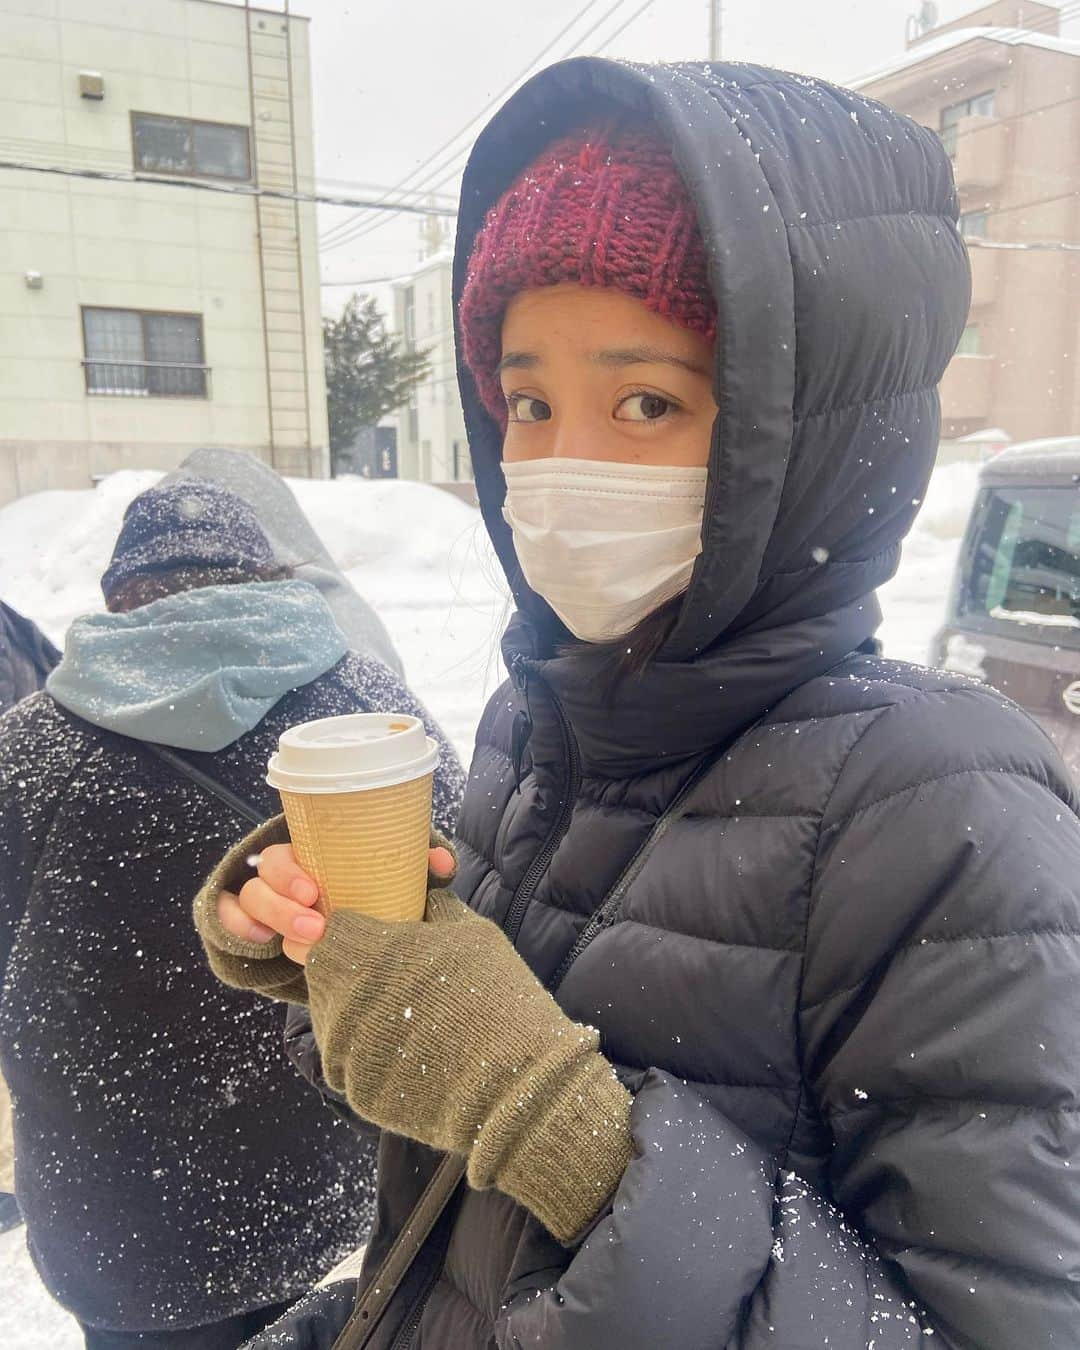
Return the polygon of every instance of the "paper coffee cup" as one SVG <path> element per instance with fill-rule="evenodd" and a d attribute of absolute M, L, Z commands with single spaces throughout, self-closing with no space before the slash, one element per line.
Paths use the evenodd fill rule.
<path fill-rule="evenodd" d="M 353 909 L 379 919 L 401 921 L 422 919 L 426 903 L 433 776 L 440 750 L 417 717 L 392 714 L 355 714 L 322 719 L 294 726 L 280 736 L 278 751 L 271 757 L 266 781 L 279 791 L 297 859 L 319 883 L 324 910 Z"/>

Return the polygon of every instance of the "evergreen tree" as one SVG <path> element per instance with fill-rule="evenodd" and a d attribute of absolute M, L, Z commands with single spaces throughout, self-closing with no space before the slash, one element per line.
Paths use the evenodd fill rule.
<path fill-rule="evenodd" d="M 402 339 L 388 332 L 374 299 L 356 294 L 350 298 L 339 319 L 323 318 L 324 352 L 331 452 L 349 447 L 359 427 L 376 425 L 383 416 L 406 404 L 413 389 L 430 372 L 429 351 L 407 349 Z"/>

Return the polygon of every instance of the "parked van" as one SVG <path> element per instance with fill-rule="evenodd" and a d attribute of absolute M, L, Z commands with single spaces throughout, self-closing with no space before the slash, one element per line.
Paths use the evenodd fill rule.
<path fill-rule="evenodd" d="M 1053 738 L 1073 772 L 1080 780 L 1080 436 L 1021 443 L 989 460 L 981 471 L 979 488 L 958 561 L 945 624 L 937 638 L 933 655 L 938 665 L 973 677 L 996 687 L 1030 712 Z"/>

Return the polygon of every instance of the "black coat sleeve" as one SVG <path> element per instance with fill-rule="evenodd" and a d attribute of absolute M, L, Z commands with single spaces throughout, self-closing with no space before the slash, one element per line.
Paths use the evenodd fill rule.
<path fill-rule="evenodd" d="M 873 723 L 849 758 L 822 823 L 808 930 L 801 1016 L 807 1082 L 835 1137 L 830 1188 L 840 1206 L 903 1276 L 947 1343 L 973 1350 L 1015 1350 L 1080 1344 L 1080 823 L 1067 773 L 1044 735 L 1017 709 L 985 690 L 943 690 L 897 706 Z"/>

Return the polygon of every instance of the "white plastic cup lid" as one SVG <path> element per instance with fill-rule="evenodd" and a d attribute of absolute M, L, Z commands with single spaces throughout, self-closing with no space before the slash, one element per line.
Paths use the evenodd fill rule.
<path fill-rule="evenodd" d="M 434 771 L 439 758 L 439 743 L 427 736 L 423 723 L 412 715 L 374 713 L 342 715 L 296 725 L 280 735 L 278 751 L 270 758 L 266 782 L 280 790 L 298 793 L 337 793 L 392 786 L 412 781 Z"/>

